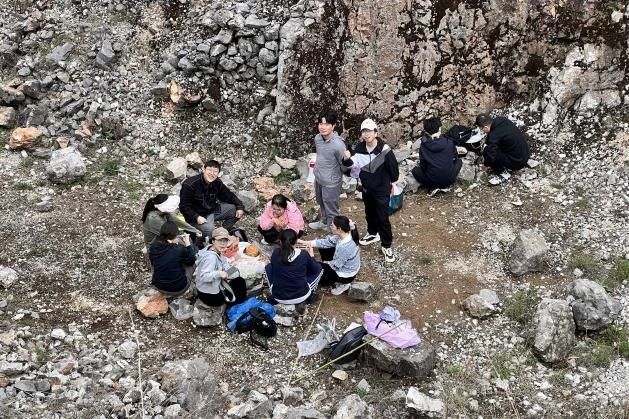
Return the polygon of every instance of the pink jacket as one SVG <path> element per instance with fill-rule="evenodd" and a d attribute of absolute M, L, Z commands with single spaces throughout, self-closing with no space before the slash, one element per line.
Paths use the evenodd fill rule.
<path fill-rule="evenodd" d="M 288 220 L 287 228 L 294 230 L 297 233 L 304 230 L 304 222 L 303 217 L 297 205 L 294 201 L 289 201 L 287 205 L 287 209 L 285 210 L 284 215 Z M 269 230 L 274 227 L 272 206 L 270 200 L 266 205 L 260 219 L 260 227 L 264 230 Z"/>

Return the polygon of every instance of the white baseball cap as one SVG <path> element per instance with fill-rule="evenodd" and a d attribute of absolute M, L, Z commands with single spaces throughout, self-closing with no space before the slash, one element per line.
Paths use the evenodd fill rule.
<path fill-rule="evenodd" d="M 170 213 L 175 211 L 178 207 L 180 201 L 180 197 L 176 195 L 171 195 L 167 198 L 168 199 L 160 204 L 155 204 L 155 208 L 160 211 L 166 213 Z"/>
<path fill-rule="evenodd" d="M 373 131 L 377 130 L 377 124 L 373 120 L 368 118 L 363 121 L 361 125 L 361 131 L 364 130 L 368 130 Z"/>

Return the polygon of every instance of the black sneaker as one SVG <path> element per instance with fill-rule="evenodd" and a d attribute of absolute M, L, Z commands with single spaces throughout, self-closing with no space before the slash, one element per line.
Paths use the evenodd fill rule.
<path fill-rule="evenodd" d="M 300 315 L 304 315 L 306 307 L 306 302 L 302 302 L 295 305 L 295 309 L 298 314 Z"/>

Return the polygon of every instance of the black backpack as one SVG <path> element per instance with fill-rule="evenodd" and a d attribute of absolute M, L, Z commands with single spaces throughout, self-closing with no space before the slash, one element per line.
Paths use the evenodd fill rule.
<path fill-rule="evenodd" d="M 249 332 L 250 340 L 253 344 L 260 347 L 266 351 L 268 348 L 267 339 L 275 336 L 277 332 L 277 324 L 268 313 L 259 307 L 254 307 L 249 309 L 249 311 L 243 314 L 236 322 L 236 330 L 239 334 Z M 254 338 L 254 334 L 259 336 L 262 338 Z"/>
<path fill-rule="evenodd" d="M 362 344 L 362 339 L 368 333 L 363 326 L 358 326 L 344 334 L 338 342 L 332 343 L 329 352 L 329 357 L 333 359 L 333 360 L 349 352 Z M 345 364 L 350 362 L 356 360 L 361 350 L 357 350 L 335 362 L 338 364 Z"/>
<path fill-rule="evenodd" d="M 470 128 L 460 125 L 454 125 L 446 132 L 445 136 L 452 139 L 456 146 L 465 147 L 468 151 L 472 151 L 478 153 L 480 152 L 480 143 L 466 143 L 472 136 L 474 131 Z"/>

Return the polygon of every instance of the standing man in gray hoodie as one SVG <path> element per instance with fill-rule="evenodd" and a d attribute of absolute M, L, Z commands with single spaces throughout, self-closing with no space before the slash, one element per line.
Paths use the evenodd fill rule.
<path fill-rule="evenodd" d="M 316 200 L 319 205 L 321 216 L 320 220 L 310 223 L 309 227 L 313 229 L 327 229 L 332 223 L 335 216 L 339 215 L 339 198 L 341 191 L 343 168 L 343 158 L 346 147 L 344 141 L 335 131 L 337 116 L 329 112 L 322 112 L 318 118 L 318 133 L 314 138 L 316 149 L 316 164 L 314 170 L 315 180 L 314 185 Z"/>

